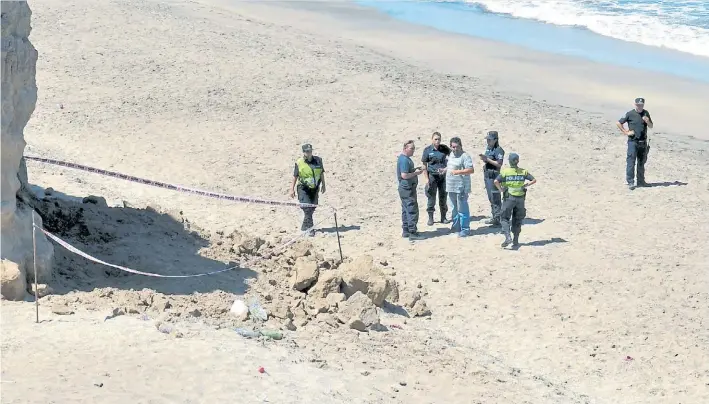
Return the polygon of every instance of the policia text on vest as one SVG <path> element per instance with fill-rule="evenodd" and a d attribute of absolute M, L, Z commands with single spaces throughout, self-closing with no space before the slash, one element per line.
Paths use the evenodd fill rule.
<path fill-rule="evenodd" d="M 312 147 L 309 143 L 302 146 L 303 156 L 296 161 L 293 174 L 293 179 L 291 184 L 290 193 L 291 198 L 295 197 L 297 184 L 297 189 L 298 201 L 301 203 L 318 205 L 319 192 L 325 193 L 326 189 L 323 163 L 321 158 L 312 154 Z M 304 214 L 301 230 L 306 230 L 311 229 L 314 225 L 313 215 L 315 210 L 315 207 L 302 207 Z M 312 235 L 312 231 L 308 235 Z"/>
<path fill-rule="evenodd" d="M 519 245 L 519 235 L 521 231 L 522 222 L 526 215 L 525 201 L 527 188 L 536 183 L 536 179 L 525 169 L 518 167 L 519 157 L 516 153 L 511 153 L 509 157 L 510 167 L 503 168 L 497 178 L 495 179 L 494 184 L 503 195 L 503 202 L 501 216 L 501 224 L 503 233 L 506 237 L 501 247 L 505 247 L 512 243 L 515 248 Z M 513 232 L 514 240 L 510 236 L 510 230 Z"/>

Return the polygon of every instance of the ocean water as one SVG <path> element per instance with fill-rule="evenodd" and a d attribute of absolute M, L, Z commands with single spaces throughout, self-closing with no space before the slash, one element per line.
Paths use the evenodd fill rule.
<path fill-rule="evenodd" d="M 599 62 L 656 71 L 709 82 L 709 1 L 667 0 L 459 0 L 455 1 L 427 0 L 363 0 L 356 3 L 380 10 L 395 18 L 430 26 L 442 30 L 510 43 L 537 50 L 580 57 Z"/>
<path fill-rule="evenodd" d="M 489 12 L 503 14 L 519 18 L 530 19 L 554 25 L 581 27 L 601 35 L 625 41 L 635 42 L 650 46 L 663 47 L 700 56 L 709 57 L 709 1 L 665 0 L 485 0 L 481 1 L 464 0 L 464 2 L 479 6 Z"/>

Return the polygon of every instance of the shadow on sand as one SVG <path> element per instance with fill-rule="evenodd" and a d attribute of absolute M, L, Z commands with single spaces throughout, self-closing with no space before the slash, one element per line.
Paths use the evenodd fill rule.
<path fill-rule="evenodd" d="M 103 261 L 141 271 L 167 275 L 185 275 L 198 274 L 225 269 L 229 260 L 237 260 L 236 254 L 230 257 L 229 247 L 214 249 L 208 238 L 178 213 L 160 213 L 150 208 L 144 209 L 109 207 L 99 203 L 81 203 L 83 199 L 54 192 L 51 196 L 44 196 L 33 203 L 42 219 L 44 228 L 79 249 Z M 240 268 L 213 275 L 190 278 L 161 278 L 129 273 L 89 261 L 51 241 L 55 250 L 54 278 L 50 283 L 56 294 L 64 294 L 73 290 L 91 291 L 97 288 L 111 287 L 124 290 L 148 288 L 169 295 L 187 295 L 198 292 L 222 291 L 242 295 L 247 289 L 246 280 L 257 276 L 256 272 L 247 268 Z M 208 255 L 218 259 L 213 259 L 200 255 L 200 251 L 211 246 Z"/>
<path fill-rule="evenodd" d="M 685 186 L 689 184 L 685 182 L 676 181 L 672 181 L 674 182 L 663 182 L 649 183 L 647 184 L 649 188 L 656 187 L 661 187 L 680 186 Z"/>
<path fill-rule="evenodd" d="M 358 225 L 349 225 L 345 226 L 339 226 L 339 232 L 341 233 L 351 231 L 359 230 L 362 228 Z M 334 227 L 322 228 L 316 230 L 317 232 L 326 233 L 336 233 L 336 228 L 333 226 Z"/>
<path fill-rule="evenodd" d="M 548 239 L 544 240 L 540 240 L 523 243 L 522 244 L 521 242 L 519 246 L 512 248 L 514 249 L 518 249 L 521 247 L 542 247 L 550 244 L 561 243 L 567 243 L 568 241 L 562 238 L 553 237 L 553 238 Z"/>

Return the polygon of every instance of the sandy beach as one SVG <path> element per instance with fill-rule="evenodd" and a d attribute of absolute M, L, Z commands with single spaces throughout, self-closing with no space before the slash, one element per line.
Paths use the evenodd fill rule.
<path fill-rule="evenodd" d="M 40 54 L 37 66 L 38 104 L 25 131 L 26 155 L 58 159 L 155 180 L 224 193 L 285 201 L 295 160 L 303 143 L 311 143 L 326 166 L 328 187 L 320 202 L 337 208 L 343 253 L 349 260 L 368 254 L 404 294 L 419 291 L 430 308 L 431 316 L 411 316 L 390 306 L 379 314 L 388 331 L 360 332 L 333 321 L 333 313 L 316 313 L 279 341 L 241 338 L 224 308 L 241 297 L 267 302 L 295 298 L 281 269 L 298 256 L 265 259 L 239 271 L 182 281 L 130 275 L 86 261 L 56 246 L 54 294 L 40 299 L 40 324 L 34 324 L 34 301 L 2 303 L 2 403 L 63 403 L 81 400 L 98 403 L 301 402 L 404 403 L 699 403 L 709 401 L 709 278 L 709 181 L 704 173 L 709 159 L 709 118 L 705 112 L 709 85 L 673 77 L 534 52 L 517 47 L 411 25 L 345 2 L 136 1 L 34 0 L 31 39 Z M 29 178 L 39 196 L 52 189 L 42 208 L 72 211 L 84 228 L 60 235 L 76 247 L 109 262 L 160 274 L 188 274 L 217 270 L 237 259 L 226 236 L 236 231 L 258 236 L 274 247 L 297 235 L 302 216 L 298 208 L 220 201 L 28 161 Z M 424 184 L 419 185 L 420 229 L 427 239 L 413 243 L 401 238 L 400 204 L 395 181 L 395 163 L 405 140 L 416 140 L 415 162 L 435 131 L 461 137 L 465 149 L 476 155 L 484 150 L 486 131 L 497 130 L 506 153 L 516 152 L 539 182 L 529 194 L 520 250 L 501 250 L 502 235 L 482 223 L 491 214 L 477 160 L 470 200 L 472 238 L 459 239 L 443 225 L 426 226 Z M 655 121 L 647 170 L 648 187 L 629 191 L 624 180 L 626 145 L 614 123 L 643 95 Z M 315 216 L 322 226 L 307 248 L 323 262 L 336 262 L 339 252 L 331 215 L 321 207 Z M 150 300 L 149 310 L 116 314 L 116 310 Z M 151 310 L 167 298 L 181 316 Z M 104 197 L 108 206 L 80 203 L 88 194 Z M 57 304 L 68 307 L 73 314 L 52 313 Z"/>

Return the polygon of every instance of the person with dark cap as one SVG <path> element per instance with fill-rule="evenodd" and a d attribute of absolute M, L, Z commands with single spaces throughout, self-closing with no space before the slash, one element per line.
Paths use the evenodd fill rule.
<path fill-rule="evenodd" d="M 499 137 L 497 131 L 489 131 L 486 136 L 487 146 L 484 153 L 479 155 L 484 164 L 483 171 L 484 181 L 487 194 L 491 207 L 491 217 L 485 224 L 496 226 L 500 225 L 500 216 L 502 205 L 501 196 L 497 188 L 494 184 L 495 179 L 497 178 L 503 165 L 505 152 L 499 145 Z"/>
<path fill-rule="evenodd" d="M 518 166 L 519 162 L 519 155 L 512 152 L 509 156 L 509 167 L 501 169 L 500 173 L 494 181 L 495 186 L 503 196 L 504 200 L 502 207 L 501 218 L 501 223 L 502 229 L 505 239 L 501 246 L 506 248 L 511 242 L 515 248 L 519 245 L 519 237 L 521 230 L 522 222 L 526 215 L 525 198 L 528 187 L 536 183 L 536 179 L 525 169 Z M 514 236 L 512 240 L 510 236 L 510 228 Z"/>
<path fill-rule="evenodd" d="M 313 155 L 313 148 L 311 144 L 304 144 L 302 147 L 303 156 L 296 161 L 293 174 L 293 178 L 290 189 L 290 197 L 294 199 L 296 192 L 296 183 L 297 185 L 298 203 L 318 205 L 319 192 L 326 193 L 326 188 L 323 162 L 320 157 Z M 316 207 L 302 207 L 304 214 L 303 221 L 301 227 L 302 231 L 308 230 L 308 236 L 312 236 L 315 231 L 311 228 L 314 226 L 313 215 Z"/>
<path fill-rule="evenodd" d="M 650 148 L 647 136 L 647 128 L 653 128 L 654 124 L 648 110 L 644 109 L 645 99 L 641 97 L 635 99 L 635 108 L 629 111 L 617 121 L 617 126 L 620 130 L 627 138 L 626 179 L 627 185 L 630 190 L 636 188 L 634 183 L 636 163 L 637 161 L 637 186 L 644 187 L 649 186 L 645 181 L 645 165 Z M 627 123 L 628 127 L 627 131 L 623 125 Z"/>
<path fill-rule="evenodd" d="M 447 203 L 446 180 L 445 174 L 439 173 L 440 169 L 447 167 L 447 157 L 450 153 L 450 148 L 444 144 L 441 144 L 441 134 L 435 131 L 432 135 L 432 143 L 425 148 L 422 154 L 422 161 L 424 168 L 424 176 L 426 180 L 425 190 L 427 197 L 428 226 L 434 225 L 434 216 L 437 193 L 440 213 L 440 220 L 442 224 L 451 223 L 446 218 L 448 208 Z"/>
<path fill-rule="evenodd" d="M 404 143 L 402 153 L 398 156 L 397 167 L 398 190 L 401 201 L 403 237 L 409 238 L 410 241 L 418 240 L 422 239 L 417 230 L 419 211 L 416 191 L 418 183 L 418 176 L 424 172 L 423 167 L 415 167 L 411 158 L 415 151 L 414 140 L 409 140 Z"/>

